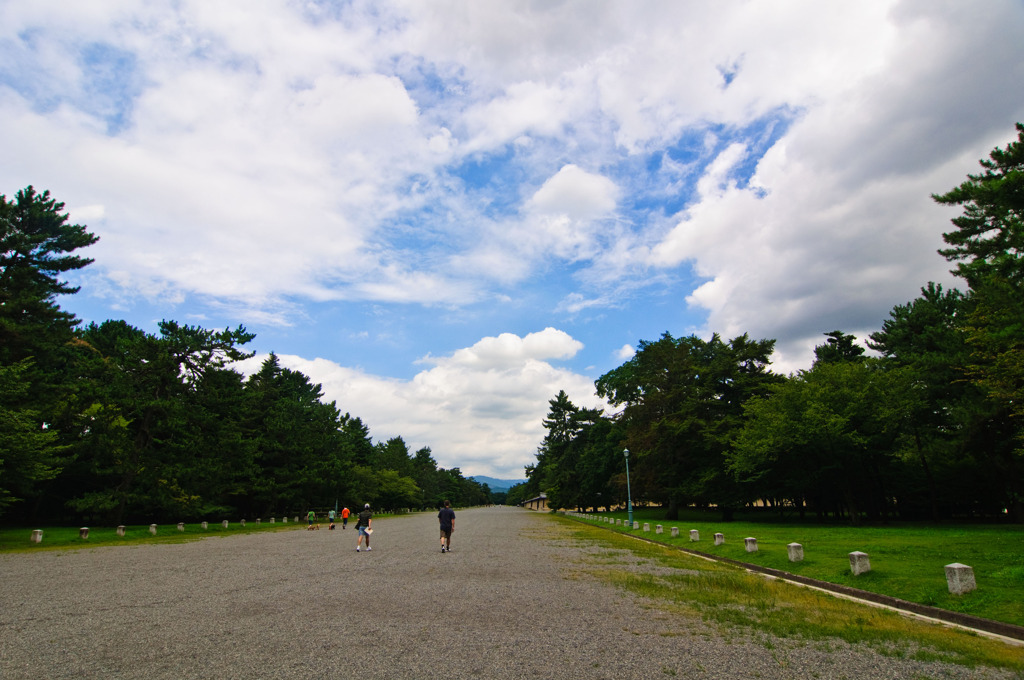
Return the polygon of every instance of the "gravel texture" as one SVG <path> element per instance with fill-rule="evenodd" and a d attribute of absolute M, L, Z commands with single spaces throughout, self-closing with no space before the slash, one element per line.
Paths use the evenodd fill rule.
<path fill-rule="evenodd" d="M 723 636 L 695 619 L 668 613 L 584 574 L 580 567 L 594 561 L 594 547 L 573 542 L 565 526 L 544 515 L 516 508 L 458 510 L 451 554 L 440 553 L 436 515 L 429 513 L 375 520 L 371 552 L 356 553 L 354 529 L 310 532 L 300 529 L 207 539 L 188 543 L 0 555 L 0 676 L 3 680 L 54 678 L 358 678 L 362 679 L 729 678 L 1011 678 L 1005 672 L 883 657 L 871 650 L 839 643 L 755 642 L 738 633 Z M 639 561 L 632 568 L 653 568 Z"/>

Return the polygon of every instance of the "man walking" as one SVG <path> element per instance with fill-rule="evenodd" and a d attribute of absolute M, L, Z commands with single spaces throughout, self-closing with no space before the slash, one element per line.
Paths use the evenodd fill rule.
<path fill-rule="evenodd" d="M 368 502 L 360 513 L 359 513 L 356 526 L 358 533 L 357 546 L 356 550 L 359 552 L 365 536 L 366 548 L 367 552 L 371 550 L 370 541 L 372 514 Z"/>
<path fill-rule="evenodd" d="M 454 529 L 455 521 L 455 514 L 451 507 L 449 500 L 444 500 L 444 506 L 440 511 L 438 515 L 440 527 L 441 553 L 450 552 L 451 535 Z"/>
<path fill-rule="evenodd" d="M 347 528 L 347 524 L 350 513 L 349 509 L 346 507 L 344 507 L 341 512 L 343 530 Z"/>

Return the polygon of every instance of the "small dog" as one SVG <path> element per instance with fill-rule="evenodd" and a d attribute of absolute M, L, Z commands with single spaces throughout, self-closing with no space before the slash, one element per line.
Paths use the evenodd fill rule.
<path fill-rule="evenodd" d="M 306 530 L 319 530 L 320 526 L 318 522 L 317 524 L 308 525 Z"/>

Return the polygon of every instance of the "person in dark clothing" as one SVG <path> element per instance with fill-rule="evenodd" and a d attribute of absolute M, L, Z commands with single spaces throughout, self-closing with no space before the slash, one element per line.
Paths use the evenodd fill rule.
<path fill-rule="evenodd" d="M 366 548 L 367 552 L 371 550 L 370 541 L 372 514 L 368 502 L 360 513 L 359 513 L 356 526 L 358 532 L 357 547 L 356 549 L 359 553 L 362 542 L 365 536 Z"/>
<path fill-rule="evenodd" d="M 444 506 L 440 511 L 438 515 L 440 527 L 441 553 L 450 552 L 451 535 L 454 529 L 455 523 L 455 514 L 451 507 L 449 500 L 444 500 Z"/>

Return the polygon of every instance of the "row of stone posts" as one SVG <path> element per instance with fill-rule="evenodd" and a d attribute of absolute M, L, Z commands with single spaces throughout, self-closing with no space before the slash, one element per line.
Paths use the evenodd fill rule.
<path fill-rule="evenodd" d="M 43 529 L 32 530 L 30 537 L 30 541 L 34 543 L 41 543 L 43 539 Z M 82 527 L 78 530 L 80 539 L 87 540 L 89 537 L 90 527 Z M 116 527 L 116 532 L 119 537 L 125 537 L 126 528 L 123 524 Z M 158 525 L 152 523 L 149 527 L 149 532 L 153 535 L 157 535 Z M 184 532 L 185 528 L 185 522 L 178 522 L 177 527 L 178 531 Z M 209 525 L 208 521 L 204 521 L 199 524 L 203 530 L 207 530 Z M 223 520 L 221 523 L 222 528 L 227 529 L 229 526 L 229 520 Z M 240 526 L 244 528 L 246 525 L 246 520 L 242 518 L 239 522 Z M 276 517 L 270 517 L 269 523 L 274 524 L 276 521 Z M 286 516 L 282 518 L 282 523 L 288 523 L 289 518 Z M 261 517 L 255 520 L 256 525 L 261 525 Z M 294 516 L 293 521 L 299 523 L 299 516 Z"/>
<path fill-rule="evenodd" d="M 945 566 L 945 573 L 950 593 L 959 595 L 975 590 L 976 583 L 972 567 L 957 562 Z M 851 573 L 855 576 L 871 571 L 869 554 L 859 551 L 849 553 Z M 566 515 L 587 519 L 594 519 L 630 529 L 629 520 L 615 519 L 598 515 L 589 515 L 585 513 L 567 512 Z M 800 562 L 804 560 L 803 546 L 798 543 L 788 543 L 787 548 L 789 562 Z M 747 537 L 744 542 L 746 552 L 751 553 L 758 552 L 757 538 Z M 714 542 L 716 546 L 723 545 L 725 541 L 723 533 L 714 533 Z M 698 542 L 700 538 L 699 530 L 689 530 L 690 542 Z M 678 538 L 680 533 L 678 527 L 671 527 L 671 538 Z M 664 526 L 659 524 L 655 528 L 655 534 L 663 534 Z M 642 532 L 650 532 L 651 525 L 644 522 Z M 634 521 L 631 529 L 640 529 L 640 522 Z"/>

